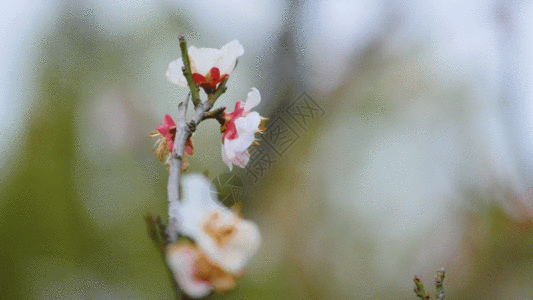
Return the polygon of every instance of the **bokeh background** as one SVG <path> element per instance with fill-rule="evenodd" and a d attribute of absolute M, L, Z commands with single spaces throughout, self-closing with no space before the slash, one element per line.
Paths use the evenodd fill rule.
<path fill-rule="evenodd" d="M 172 85 L 164 75 L 169 62 L 180 57 L 177 34 L 184 31 L 190 46 L 217 48 L 237 38 L 246 50 L 229 82 L 229 89 L 216 105 L 232 108 L 236 100 L 244 100 L 250 87 L 257 87 L 263 96 L 258 111 L 272 121 L 250 169 L 232 171 L 244 183 L 239 198 L 245 215 L 259 224 L 264 242 L 237 291 L 211 299 L 415 299 L 412 278 L 418 273 L 433 292 L 434 269 L 446 267 L 445 291 L 450 299 L 530 299 L 533 294 L 533 212 L 533 4 L 529 1 L 492 0 L 336 1 L 142 1 L 43 1 L 2 2 L 1 10 L 0 178 L 0 299 L 174 299 L 173 283 L 158 252 L 149 238 L 143 217 L 148 213 L 165 215 L 167 170 L 153 155 L 150 136 L 165 114 L 177 115 L 177 104 L 188 92 Z M 189 172 L 208 172 L 211 178 L 230 172 L 221 159 L 218 123 L 206 120 L 194 135 L 195 151 Z M 294 104 L 302 95 L 322 113 L 294 116 Z"/>

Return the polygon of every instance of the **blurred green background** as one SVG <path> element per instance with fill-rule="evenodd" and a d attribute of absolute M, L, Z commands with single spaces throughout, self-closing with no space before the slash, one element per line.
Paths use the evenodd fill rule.
<path fill-rule="evenodd" d="M 521 89 L 522 74 L 512 58 L 514 46 L 530 49 L 518 29 L 532 10 L 528 3 L 517 8 L 505 1 L 465 2 L 466 13 L 455 9 L 453 3 L 417 2 L 405 7 L 400 1 L 341 2 L 295 1 L 255 3 L 148 1 L 46 1 L 4 5 L 4 63 L 0 151 L 0 299 L 174 299 L 173 283 L 157 250 L 150 241 L 143 218 L 148 212 L 165 216 L 167 168 L 150 151 L 155 140 L 148 138 L 166 113 L 173 115 L 188 91 L 173 86 L 164 75 L 169 62 L 180 57 L 177 34 L 184 31 L 190 46 L 218 48 L 237 38 L 246 50 L 229 82 L 229 90 L 216 104 L 231 109 L 255 85 L 261 92 L 260 114 L 270 118 L 272 132 L 280 124 L 294 131 L 283 155 L 275 152 L 288 144 L 267 134 L 259 149 L 275 160 L 267 169 L 252 176 L 246 169 L 232 171 L 244 182 L 243 213 L 260 226 L 264 243 L 236 291 L 213 299 L 415 299 L 412 277 L 419 274 L 432 292 L 435 268 L 446 267 L 445 289 L 450 299 L 526 299 L 533 294 L 533 237 L 529 140 L 529 113 L 520 113 L 529 101 L 526 88 Z M 195 151 L 189 172 L 209 172 L 211 178 L 229 171 L 221 159 L 218 123 L 206 120 L 194 135 Z M 324 113 L 307 118 L 305 126 L 291 114 L 292 105 L 304 92 Z"/>

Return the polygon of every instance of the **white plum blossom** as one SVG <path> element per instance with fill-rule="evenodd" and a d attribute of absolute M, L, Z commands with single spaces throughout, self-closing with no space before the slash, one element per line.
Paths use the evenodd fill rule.
<path fill-rule="evenodd" d="M 195 84 L 199 84 L 205 91 L 208 95 L 217 90 L 217 85 L 230 75 L 234 68 L 238 57 L 244 55 L 244 49 L 237 39 L 233 41 L 227 44 L 220 49 L 206 48 L 197 48 L 193 46 L 189 47 L 188 51 L 192 74 Z M 169 81 L 181 87 L 188 87 L 187 81 L 182 71 L 182 67 L 184 66 L 182 58 L 170 62 L 166 75 Z"/>
<path fill-rule="evenodd" d="M 231 170 L 234 164 L 242 168 L 246 166 L 249 161 L 250 157 L 248 149 L 253 143 L 257 144 L 255 137 L 256 133 L 264 132 L 263 123 L 268 118 L 263 118 L 256 112 L 249 111 L 259 104 L 261 99 L 259 91 L 253 87 L 248 94 L 246 102 L 238 101 L 233 112 L 229 113 L 225 113 L 225 123 L 222 128 L 223 135 L 222 140 L 222 156 L 223 160 Z"/>
<path fill-rule="evenodd" d="M 255 254 L 259 247 L 261 239 L 257 225 L 250 221 L 242 219 L 239 215 L 220 203 L 212 193 L 216 190 L 205 176 L 198 174 L 193 174 L 183 178 L 182 185 L 182 199 L 180 233 L 192 239 L 211 262 L 220 267 L 225 271 L 237 276 L 241 274 L 251 257 Z"/>

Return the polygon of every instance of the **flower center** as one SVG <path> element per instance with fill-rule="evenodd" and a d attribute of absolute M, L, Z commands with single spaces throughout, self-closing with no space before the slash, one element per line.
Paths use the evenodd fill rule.
<path fill-rule="evenodd" d="M 237 233 L 237 228 L 233 225 L 229 225 L 223 226 L 219 223 L 223 222 L 219 213 L 219 212 L 214 212 L 208 219 L 204 225 L 204 232 L 208 235 L 212 237 L 216 244 L 220 247 L 222 247 L 227 244 L 232 237 Z"/>
<path fill-rule="evenodd" d="M 197 73 L 193 73 L 192 76 L 195 84 L 199 84 L 204 90 L 208 94 L 213 94 L 217 89 L 217 85 L 225 79 L 225 78 L 230 75 L 226 74 L 220 76 L 220 70 L 214 66 L 205 76 L 201 74 Z"/>
<path fill-rule="evenodd" d="M 224 292 L 233 289 L 236 285 L 235 277 L 225 271 L 220 267 L 212 262 L 204 255 L 199 255 L 195 263 L 194 273 L 194 277 L 200 280 L 208 282 L 212 284 L 214 288 L 217 292 Z"/>
<path fill-rule="evenodd" d="M 224 132 L 222 138 L 223 142 L 226 138 L 229 140 L 233 140 L 239 137 L 238 136 L 237 130 L 235 124 L 235 120 L 239 118 L 244 116 L 245 112 L 244 111 L 244 107 L 241 107 L 241 100 L 236 103 L 235 109 L 233 112 L 229 113 L 225 113 L 225 119 L 226 121 L 224 125 Z"/>

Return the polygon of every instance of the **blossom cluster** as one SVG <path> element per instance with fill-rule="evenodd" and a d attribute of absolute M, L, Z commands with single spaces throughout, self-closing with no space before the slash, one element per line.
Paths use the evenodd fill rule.
<path fill-rule="evenodd" d="M 231 171 L 234 165 L 244 168 L 250 160 L 249 147 L 258 144 L 254 134 L 258 133 L 264 133 L 264 121 L 268 119 L 262 117 L 257 113 L 250 110 L 260 103 L 261 99 L 260 93 L 256 88 L 252 88 L 245 102 L 237 101 L 233 112 L 224 114 L 224 123 L 221 127 L 222 139 L 222 159 Z M 220 83 L 232 73 L 238 59 L 244 53 L 243 46 L 235 39 L 220 49 L 190 47 L 188 51 L 192 74 L 195 83 L 202 87 L 207 94 L 213 94 L 218 88 Z M 160 140 L 156 143 L 157 147 L 156 154 L 161 161 L 165 160 L 168 163 L 175 135 L 176 126 L 173 120 L 168 114 L 163 119 L 163 125 L 157 127 L 158 132 L 154 132 L 151 136 L 161 136 Z M 183 65 L 183 58 L 170 62 L 166 75 L 169 81 L 180 87 L 187 87 L 187 81 L 182 71 Z M 192 156 L 192 143 L 189 139 L 185 151 Z M 168 150 L 162 146 L 166 143 Z"/>
<path fill-rule="evenodd" d="M 181 234 L 190 238 L 194 243 L 187 240 L 181 240 L 174 244 L 167 247 L 166 256 L 167 262 L 182 290 L 194 299 L 204 297 L 214 290 L 218 292 L 227 292 L 236 286 L 238 278 L 242 276 L 249 259 L 255 254 L 260 244 L 260 236 L 258 228 L 253 222 L 242 219 L 239 215 L 223 205 L 211 195 L 211 183 L 204 175 L 195 174 L 184 177 L 182 182 L 183 196 L 181 210 L 181 225 L 179 230 Z"/>
<path fill-rule="evenodd" d="M 242 275 L 249 260 L 257 251 L 261 240 L 258 228 L 253 222 L 243 219 L 240 214 L 222 205 L 211 193 L 213 189 L 208 179 L 204 175 L 195 174 L 183 177 L 181 184 L 182 189 L 179 207 L 177 231 L 182 238 L 166 247 L 166 257 L 167 263 L 182 291 L 193 298 L 203 298 L 213 291 L 224 292 L 233 289 Z M 260 103 L 261 99 L 260 93 L 256 88 L 252 88 L 245 101 L 237 101 L 233 112 L 228 113 L 224 112 L 217 116 L 221 126 L 220 131 L 222 135 L 222 161 L 232 170 L 234 164 L 244 169 L 250 158 L 249 147 L 257 144 L 256 133 L 264 133 L 264 118 L 252 109 Z M 220 49 L 198 48 L 192 46 L 187 50 L 191 73 L 187 75 L 209 95 L 214 94 L 235 68 L 238 59 L 245 51 L 238 41 L 234 40 Z M 176 140 L 177 127 L 172 117 L 168 114 L 163 117 L 163 122 L 151 136 L 158 137 L 154 149 L 155 153 L 159 160 L 169 165 Z M 170 63 L 166 75 L 169 81 L 180 87 L 188 87 L 184 67 L 184 60 L 181 58 Z M 189 165 L 183 153 L 193 156 L 193 144 L 190 136 L 183 147 L 181 172 L 185 171 Z"/>

